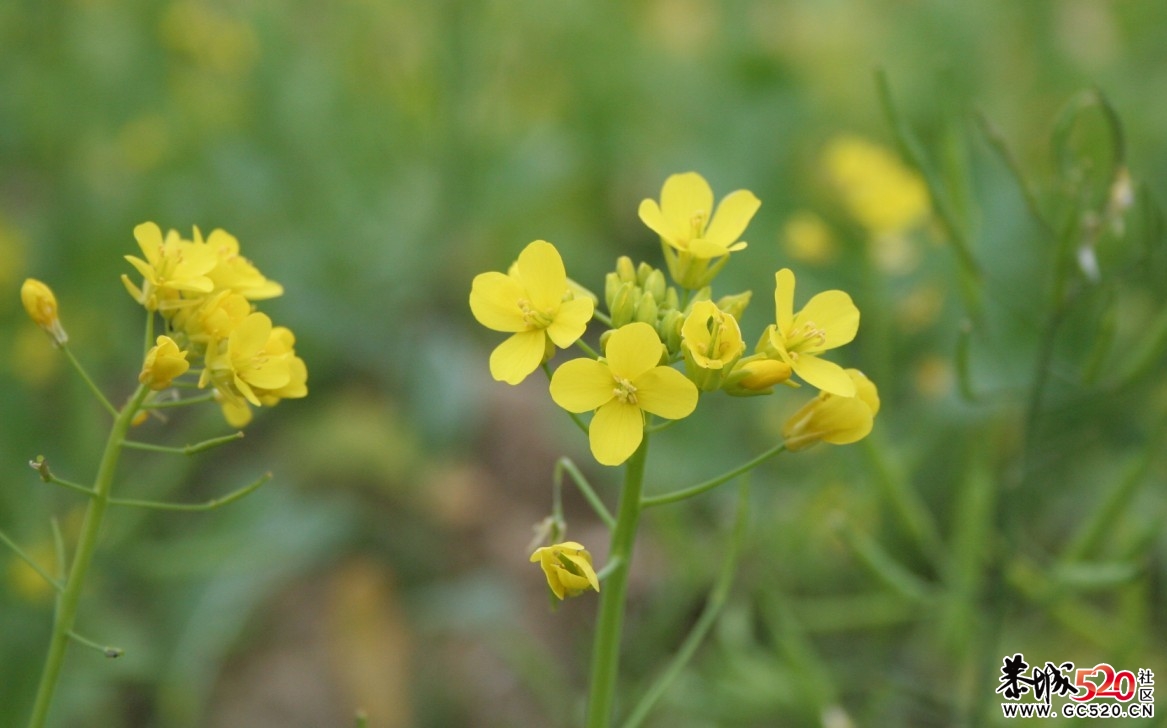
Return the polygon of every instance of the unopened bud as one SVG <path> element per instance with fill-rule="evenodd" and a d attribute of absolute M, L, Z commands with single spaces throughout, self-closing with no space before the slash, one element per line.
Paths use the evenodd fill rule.
<path fill-rule="evenodd" d="M 658 269 L 654 269 L 647 277 L 642 287 L 652 295 L 658 305 L 665 303 L 667 285 L 664 273 Z"/>
<path fill-rule="evenodd" d="M 648 291 L 643 291 L 637 306 L 635 320 L 641 322 L 647 323 L 655 327 L 658 316 L 658 307 L 656 301 Z"/>
<path fill-rule="evenodd" d="M 636 272 L 636 281 L 639 286 L 644 287 L 648 277 L 654 270 L 647 262 L 642 261 L 637 265 Z"/>
<path fill-rule="evenodd" d="M 621 256 L 617 259 L 615 271 L 622 282 L 636 284 L 636 271 L 631 259 L 627 256 Z"/>
<path fill-rule="evenodd" d="M 59 320 L 57 302 L 51 289 L 41 281 L 30 278 L 23 283 L 21 290 L 21 300 L 25 309 L 32 321 L 48 334 L 57 346 L 62 346 L 68 341 L 68 337 Z"/>
<path fill-rule="evenodd" d="M 613 328 L 618 328 L 633 321 L 636 313 L 637 299 L 639 292 L 634 283 L 625 282 L 620 285 L 615 294 L 610 308 L 611 322 Z"/>
<path fill-rule="evenodd" d="M 733 316 L 736 320 L 740 321 L 752 297 L 752 291 L 745 291 L 738 294 L 728 295 L 723 297 L 717 301 L 717 307 L 722 311 Z"/>

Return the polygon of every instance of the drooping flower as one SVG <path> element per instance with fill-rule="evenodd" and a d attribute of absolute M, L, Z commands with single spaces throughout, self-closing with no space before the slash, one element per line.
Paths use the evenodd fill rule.
<path fill-rule="evenodd" d="M 168 336 L 159 336 L 156 341 L 156 345 L 147 352 L 142 369 L 139 376 L 139 381 L 154 390 L 158 391 L 168 388 L 176 377 L 183 375 L 191 366 L 187 359 L 188 352 L 180 349 L 175 341 Z"/>
<path fill-rule="evenodd" d="M 865 438 L 872 428 L 874 419 L 880 408 L 880 401 L 875 384 L 856 369 L 848 369 L 844 371 L 853 384 L 855 396 L 843 397 L 824 391 L 804 406 L 789 419 L 782 430 L 788 450 L 795 451 L 807 448 L 821 441 L 836 444 L 849 444 Z"/>
<path fill-rule="evenodd" d="M 639 218 L 661 237 L 663 249 L 670 272 L 676 282 L 685 288 L 698 289 L 708 284 L 728 259 L 729 254 L 745 248 L 747 244 L 739 239 L 761 203 L 753 193 L 747 190 L 737 190 L 724 197 L 714 212 L 713 193 L 707 181 L 696 171 L 668 176 L 663 186 L 660 204 L 651 199 L 642 200 L 639 209 Z"/>
<path fill-rule="evenodd" d="M 794 313 L 795 276 L 790 269 L 782 269 L 776 273 L 775 299 L 777 323 L 768 329 L 769 344 L 778 358 L 787 363 L 801 379 L 821 390 L 845 397 L 853 396 L 855 392 L 853 383 L 841 366 L 818 357 L 822 352 L 841 346 L 853 340 L 857 332 L 860 314 L 849 295 L 841 290 L 830 290 L 814 295 L 799 312 Z"/>
<path fill-rule="evenodd" d="M 582 336 L 593 313 L 594 303 L 590 298 L 576 297 L 572 294 L 561 257 L 553 245 L 544 241 L 533 241 L 521 252 L 515 265 L 509 273 L 491 272 L 480 274 L 473 281 L 469 301 L 473 315 L 483 325 L 492 330 L 511 333 L 511 337 L 495 348 L 490 357 L 490 372 L 496 380 L 518 385 L 547 358 L 554 347 L 567 348 Z"/>
<path fill-rule="evenodd" d="M 183 240 L 175 230 L 169 231 L 164 239 L 160 227 L 151 221 L 135 226 L 134 235 L 146 260 L 130 255 L 124 257 L 144 277 L 141 288 L 132 283 L 128 276 L 122 275 L 122 281 L 131 295 L 149 311 L 170 312 L 179 307 L 188 305 L 214 290 L 214 283 L 208 275 L 218 263 L 217 253 L 204 243 Z"/>
<path fill-rule="evenodd" d="M 578 542 L 569 541 L 536 549 L 530 558 L 531 562 L 539 562 L 543 570 L 550 588 L 556 597 L 562 600 L 568 597 L 575 596 L 589 589 L 600 591 L 599 580 L 593 567 L 590 553 Z"/>
<path fill-rule="evenodd" d="M 33 322 L 48 334 L 58 347 L 68 342 L 68 336 L 60 322 L 58 312 L 58 306 L 55 296 L 50 288 L 44 283 L 36 279 L 29 278 L 25 280 L 21 288 L 21 298 L 23 307 Z"/>
<path fill-rule="evenodd" d="M 713 391 L 720 387 L 723 380 L 744 351 L 744 343 L 735 317 L 723 311 L 713 301 L 705 300 L 694 303 L 682 326 L 682 339 L 683 353 L 690 379 L 703 391 Z"/>
<path fill-rule="evenodd" d="M 621 464 L 634 453 L 642 441 L 646 412 L 668 419 L 682 419 L 695 409 L 698 399 L 698 391 L 695 385 L 676 369 L 659 365 L 665 350 L 655 330 L 646 323 L 636 322 L 613 331 L 608 341 L 605 360 L 577 359 L 564 363 L 555 371 L 550 384 L 550 395 L 558 405 L 574 413 L 596 411 L 589 426 L 589 439 L 592 452 L 599 463 L 613 466 Z"/>

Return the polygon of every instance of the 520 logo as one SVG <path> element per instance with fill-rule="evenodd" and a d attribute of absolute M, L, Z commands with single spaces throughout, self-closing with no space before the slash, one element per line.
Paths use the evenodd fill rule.
<path fill-rule="evenodd" d="M 1058 718 L 1058 709 L 1064 717 L 1103 718 L 1154 718 L 1154 675 L 1150 669 L 1139 669 L 1136 673 L 1129 670 L 1115 670 L 1110 664 L 1102 663 L 1090 668 L 1076 668 L 1072 662 L 1057 664 L 1048 661 L 1042 666 L 1028 664 L 1020 652 L 1004 659 L 996 692 L 1011 702 L 1001 703 L 1004 718 L 1027 717 Z M 1053 707 L 1051 698 L 1056 695 L 1070 700 L 1058 708 Z M 1032 695 L 1034 702 L 1020 702 L 1025 695 Z"/>

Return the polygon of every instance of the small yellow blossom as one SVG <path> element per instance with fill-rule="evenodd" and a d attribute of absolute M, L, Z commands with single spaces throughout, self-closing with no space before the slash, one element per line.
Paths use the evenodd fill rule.
<path fill-rule="evenodd" d="M 132 283 L 127 275 L 123 275 L 122 280 L 130 294 L 149 311 L 169 312 L 176 308 L 190 304 L 190 299 L 183 299 L 184 295 L 197 297 L 209 294 L 214 290 L 214 283 L 208 275 L 219 262 L 217 255 L 208 245 L 181 239 L 176 231 L 170 230 L 164 239 L 160 228 L 152 221 L 135 226 L 134 235 L 146 259 L 128 255 L 124 257 L 144 278 L 141 288 Z"/>
<path fill-rule="evenodd" d="M 768 357 L 764 354 L 757 354 L 738 361 L 723 388 L 729 394 L 739 396 L 748 396 L 770 394 L 774 386 L 788 382 L 792 372 L 791 366 L 781 359 Z"/>
<path fill-rule="evenodd" d="M 825 264 L 834 259 L 839 249 L 830 229 L 822 218 L 812 212 L 800 211 L 792 215 L 786 222 L 783 228 L 782 239 L 785 252 L 793 259 L 811 264 Z"/>
<path fill-rule="evenodd" d="M 849 444 L 862 439 L 871 431 L 874 419 L 880 408 L 880 401 L 876 385 L 855 369 L 846 369 L 845 373 L 853 384 L 855 396 L 843 397 L 824 391 L 804 406 L 787 421 L 782 430 L 788 450 L 795 451 L 807 448 L 821 441 L 836 444 Z"/>
<path fill-rule="evenodd" d="M 245 424 L 251 418 L 246 404 L 257 406 L 272 406 L 281 399 L 307 396 L 307 365 L 294 353 L 294 337 L 291 331 L 283 327 L 273 327 L 270 318 L 261 313 L 252 313 L 245 318 L 218 347 L 218 351 L 208 351 L 200 386 L 214 385 L 226 419 L 233 425 Z"/>
<path fill-rule="evenodd" d="M 68 336 L 60 322 L 58 314 L 58 305 L 52 290 L 45 284 L 38 280 L 30 278 L 24 281 L 21 290 L 21 297 L 22 303 L 27 313 L 34 323 L 47 333 L 59 347 L 68 341 Z"/>
<path fill-rule="evenodd" d="M 188 371 L 190 365 L 187 359 L 188 352 L 181 350 L 173 339 L 168 336 L 159 336 L 156 341 L 156 345 L 149 350 L 145 358 L 143 368 L 139 376 L 139 381 L 151 389 L 158 391 L 168 388 L 174 379 Z"/>
<path fill-rule="evenodd" d="M 821 390 L 845 397 L 854 396 L 854 385 L 841 366 L 818 357 L 822 352 L 841 346 L 853 340 L 857 332 L 860 315 L 850 296 L 839 289 L 822 292 L 812 297 L 797 314 L 793 309 L 795 277 L 791 270 L 783 269 L 776 273 L 775 299 L 777 323 L 768 329 L 770 348 L 803 380 Z"/>
<path fill-rule="evenodd" d="M 246 258 L 239 254 L 240 247 L 237 238 L 221 229 L 214 229 L 204 243 L 214 252 L 217 258 L 217 263 L 206 275 L 213 281 L 215 291 L 229 290 L 242 295 L 248 300 L 253 301 L 269 299 L 283 295 L 283 288 L 280 284 L 268 279 Z M 196 245 L 204 244 L 201 234 L 197 226 L 194 231 Z"/>
<path fill-rule="evenodd" d="M 713 391 L 720 387 L 724 377 L 744 352 L 744 344 L 737 321 L 732 315 L 722 310 L 713 301 L 705 300 L 694 303 L 689 314 L 686 318 L 681 331 L 684 358 L 690 378 L 704 391 Z"/>
<path fill-rule="evenodd" d="M 555 347 L 567 348 L 582 336 L 593 313 L 593 299 L 585 297 L 573 297 L 561 257 L 553 245 L 544 241 L 533 241 L 521 253 L 510 273 L 489 272 L 474 277 L 469 302 L 473 314 L 480 323 L 490 329 L 514 334 L 493 350 L 490 359 L 490 370 L 494 379 L 512 384 L 519 384 L 546 359 Z"/>
<path fill-rule="evenodd" d="M 825 165 L 830 179 L 839 190 L 848 212 L 875 237 L 900 235 L 921 222 L 930 211 L 930 200 L 925 184 L 917 174 L 903 165 L 897 157 L 885 148 L 853 135 L 845 135 L 836 138 L 829 143 L 824 153 Z"/>
<path fill-rule="evenodd" d="M 745 248 L 747 243 L 739 240 L 761 203 L 753 193 L 747 190 L 736 190 L 722 199 L 715 212 L 713 192 L 706 180 L 696 171 L 668 176 L 663 186 L 660 203 L 651 199 L 642 200 L 639 209 L 640 220 L 661 237 L 663 250 L 671 274 L 680 287 L 698 289 L 708 284 L 728 259 L 729 254 Z"/>
<path fill-rule="evenodd" d="M 253 306 L 242 294 L 227 290 L 212 295 L 196 306 L 189 307 L 176 312 L 171 322 L 174 327 L 183 331 L 191 342 L 201 347 L 213 350 L 218 342 L 227 338 L 253 311 Z"/>
<path fill-rule="evenodd" d="M 598 592 L 600 588 L 598 577 L 593 567 L 590 553 L 578 542 L 569 541 L 536 549 L 530 558 L 531 562 L 539 562 L 544 572 L 551 590 L 557 598 L 562 599 L 580 594 L 590 588 Z"/>
<path fill-rule="evenodd" d="M 643 322 L 636 322 L 613 331 L 607 343 L 606 358 L 601 360 L 577 359 L 564 363 L 555 371 L 550 384 L 550 395 L 558 405 L 574 413 L 596 411 L 588 428 L 591 451 L 599 463 L 612 466 L 621 464 L 635 452 L 643 438 L 645 412 L 669 419 L 682 419 L 696 408 L 698 392 L 694 384 L 676 369 L 658 365 L 666 351 L 653 327 Z"/>

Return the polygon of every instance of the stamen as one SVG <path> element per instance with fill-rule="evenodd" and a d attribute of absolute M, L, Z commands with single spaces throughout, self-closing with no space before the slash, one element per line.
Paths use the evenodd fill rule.
<path fill-rule="evenodd" d="M 617 386 L 613 389 L 613 393 L 616 398 L 623 403 L 637 405 L 636 388 L 628 379 L 613 377 Z"/>

